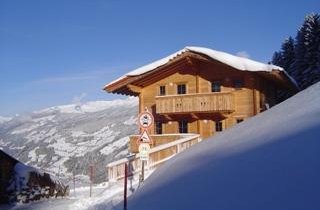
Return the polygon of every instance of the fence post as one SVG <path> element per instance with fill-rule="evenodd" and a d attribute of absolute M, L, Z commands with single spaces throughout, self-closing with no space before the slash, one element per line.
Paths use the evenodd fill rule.
<path fill-rule="evenodd" d="M 127 187 L 128 171 L 128 165 L 129 164 L 125 163 L 125 170 L 124 185 L 124 204 L 123 209 L 126 210 L 127 210 Z"/>
<path fill-rule="evenodd" d="M 177 148 L 176 153 L 180 153 L 181 149 L 181 144 L 177 144 Z"/>

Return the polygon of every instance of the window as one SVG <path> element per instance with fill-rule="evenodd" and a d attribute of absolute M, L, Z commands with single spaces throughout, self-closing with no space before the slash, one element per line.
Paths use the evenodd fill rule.
<path fill-rule="evenodd" d="M 242 122 L 244 119 L 240 118 L 239 118 L 235 120 L 237 121 L 236 122 L 237 124 Z"/>
<path fill-rule="evenodd" d="M 238 90 L 243 88 L 243 80 L 239 79 L 235 79 L 237 80 L 234 80 L 234 85 L 235 89 L 239 89 Z"/>
<path fill-rule="evenodd" d="M 155 125 L 155 129 L 157 130 L 155 130 L 156 134 L 162 134 L 162 122 L 156 121 Z"/>
<path fill-rule="evenodd" d="M 186 84 L 178 84 L 177 87 L 177 94 L 186 94 Z"/>
<path fill-rule="evenodd" d="M 222 121 L 216 121 L 215 124 L 215 130 L 216 132 L 220 132 L 223 131 Z"/>
<path fill-rule="evenodd" d="M 165 86 L 160 86 L 159 89 L 159 95 L 161 96 L 166 95 L 166 91 Z"/>
<path fill-rule="evenodd" d="M 215 81 L 211 83 L 211 91 L 214 92 L 221 92 L 221 82 L 219 81 Z"/>
<path fill-rule="evenodd" d="M 179 133 L 188 133 L 188 122 L 186 120 L 183 120 L 179 121 Z"/>

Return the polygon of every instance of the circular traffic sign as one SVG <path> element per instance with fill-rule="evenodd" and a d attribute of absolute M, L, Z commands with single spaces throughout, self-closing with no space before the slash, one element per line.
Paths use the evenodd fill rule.
<path fill-rule="evenodd" d="M 139 115 L 138 120 L 139 126 L 143 128 L 148 128 L 153 124 L 153 120 L 154 120 L 153 116 L 150 112 L 146 111 L 144 112 L 143 112 Z"/>

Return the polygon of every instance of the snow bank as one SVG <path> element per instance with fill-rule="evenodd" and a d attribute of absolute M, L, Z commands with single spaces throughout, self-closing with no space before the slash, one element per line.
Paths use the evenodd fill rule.
<path fill-rule="evenodd" d="M 143 209 L 156 210 L 185 209 L 220 209 L 227 210 L 242 209 L 251 210 L 290 209 L 320 209 L 319 197 L 320 193 L 320 143 L 319 139 L 320 133 L 320 82 L 269 110 L 254 117 L 206 141 L 200 143 L 170 160 L 156 171 L 145 183 L 129 200 L 129 209 L 134 210 Z"/>

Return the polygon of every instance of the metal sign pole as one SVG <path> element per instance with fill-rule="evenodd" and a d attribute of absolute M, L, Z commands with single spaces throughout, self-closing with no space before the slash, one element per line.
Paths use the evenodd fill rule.
<path fill-rule="evenodd" d="M 144 165 L 145 161 L 143 159 L 142 161 L 142 165 L 141 178 L 141 182 L 145 181 L 144 180 L 144 173 L 145 163 Z"/>

